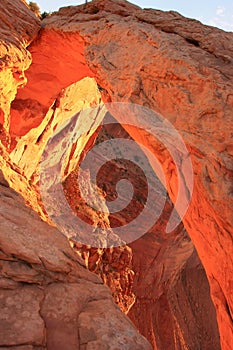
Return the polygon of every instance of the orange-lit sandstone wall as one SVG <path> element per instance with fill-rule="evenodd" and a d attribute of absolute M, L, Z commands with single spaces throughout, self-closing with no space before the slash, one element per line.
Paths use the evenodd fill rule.
<path fill-rule="evenodd" d="M 56 125 L 56 115 L 63 107 L 59 104 L 64 96 L 74 96 L 79 88 L 75 85 L 75 91 L 68 87 L 86 77 L 94 77 L 103 90 L 102 95 L 103 100 L 130 102 L 146 106 L 158 112 L 170 121 L 183 137 L 192 158 L 194 175 L 194 189 L 190 206 L 183 223 L 197 251 L 208 277 L 213 301 L 216 309 L 222 349 L 231 350 L 233 346 L 233 310 L 232 211 L 232 150 L 233 70 L 233 35 L 211 27 L 203 26 L 199 22 L 187 19 L 174 12 L 165 13 L 151 10 L 142 10 L 123 1 L 95 0 L 86 7 L 73 7 L 62 10 L 42 22 L 42 28 L 38 34 L 39 22 L 32 16 L 28 17 L 28 23 L 16 22 L 12 31 L 14 39 L 12 44 L 4 34 L 7 27 L 3 27 L 3 39 L 8 43 L 8 53 L 3 55 L 1 76 L 3 82 L 1 100 L 2 139 L 4 146 L 4 156 L 2 162 L 7 172 L 7 165 L 12 160 L 23 172 L 26 181 L 37 173 L 38 160 L 33 164 L 28 164 L 22 156 L 26 146 L 28 156 L 34 152 L 41 152 L 41 144 L 36 141 L 50 121 Z M 128 127 L 127 131 L 134 140 L 141 141 L 151 149 L 163 166 L 170 198 L 175 203 L 177 191 L 177 183 L 172 161 L 157 145 L 146 138 L 144 133 Z M 86 104 L 68 108 L 70 115 L 84 106 L 99 104 L 100 98 L 97 87 L 93 82 L 94 97 L 90 95 Z M 29 51 L 32 56 L 32 64 L 26 72 L 28 82 L 15 96 L 18 86 L 25 82 L 24 74 L 31 61 Z M 11 175 L 11 185 L 17 187 L 15 175 Z M 81 142 L 80 154 L 88 140 Z M 11 153 L 9 160 L 6 151 L 7 146 Z M 28 52 L 26 49 L 34 38 Z M 21 4 L 23 17 L 25 10 Z M 100 121 L 96 118 L 96 128 Z M 58 121 L 63 118 L 61 113 Z"/>

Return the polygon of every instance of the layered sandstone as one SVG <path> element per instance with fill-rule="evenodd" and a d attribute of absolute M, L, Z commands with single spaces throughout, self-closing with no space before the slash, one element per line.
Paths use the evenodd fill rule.
<path fill-rule="evenodd" d="M 232 314 L 232 219 L 231 211 L 232 203 L 231 191 L 232 158 L 232 143 L 231 139 L 232 119 L 232 64 L 233 38 L 231 33 L 226 33 L 220 30 L 205 26 L 196 21 L 186 19 L 174 12 L 165 13 L 149 10 L 143 11 L 124 2 L 95 1 L 85 8 L 73 8 L 63 9 L 45 22 L 45 32 L 54 31 L 56 28 L 72 35 L 76 32 L 80 33 L 85 42 L 85 56 L 89 66 L 95 74 L 97 81 L 106 92 L 103 96 L 114 101 L 127 101 L 148 106 L 170 120 L 183 137 L 191 154 L 195 176 L 194 191 L 188 213 L 184 219 L 184 223 L 205 268 L 210 284 L 212 297 L 215 303 L 220 331 L 222 348 L 230 349 L 233 343 Z M 150 143 L 148 146 L 164 166 L 170 196 L 173 201 L 177 192 L 175 176 L 170 158 L 165 159 L 158 146 Z M 128 129 L 129 134 L 136 140 L 145 140 L 144 136 Z M 73 23 L 66 21 L 73 15 Z M 137 48 L 143 46 L 143 51 Z"/>
<path fill-rule="evenodd" d="M 194 177 L 194 189 L 190 207 L 180 227 L 169 237 L 165 234 L 165 226 L 177 195 L 177 174 L 172 159 L 159 142 L 148 138 L 148 134 L 142 130 L 126 127 L 131 138 L 142 143 L 150 149 L 163 166 L 169 197 L 161 221 L 144 237 L 131 245 L 129 263 L 122 271 L 111 255 L 107 257 L 101 252 L 86 250 L 87 264 L 102 277 L 113 290 L 118 283 L 121 291 L 114 296 L 127 312 L 131 306 L 129 315 L 140 330 L 150 341 L 155 349 L 210 348 L 219 348 L 218 335 L 214 312 L 209 296 L 208 284 L 201 264 L 193 249 L 193 243 L 205 270 L 210 286 L 210 293 L 216 309 L 222 349 L 231 350 L 233 343 L 232 308 L 233 283 L 232 244 L 232 143 L 231 138 L 233 98 L 232 92 L 233 44 L 233 35 L 185 18 L 174 12 L 165 13 L 153 10 L 143 10 L 122 0 L 94 0 L 86 6 L 64 8 L 41 23 L 41 32 L 37 35 L 40 25 L 38 21 L 19 0 L 13 3 L 4 0 L 1 10 L 4 21 L 1 22 L 2 55 L 0 115 L 2 127 L 1 138 L 3 145 L 1 162 L 5 176 L 11 185 L 27 199 L 28 203 L 46 219 L 37 191 L 37 184 L 39 177 L 38 165 L 46 143 L 53 132 L 62 122 L 85 107 L 97 105 L 101 102 L 99 88 L 104 101 L 136 103 L 150 108 L 169 120 L 180 133 L 185 141 L 192 158 Z M 91 131 L 76 145 L 74 158 L 72 151 L 67 166 L 67 175 L 71 174 L 84 151 L 95 142 L 97 129 L 102 117 L 95 119 L 94 128 L 90 119 L 79 121 L 90 126 Z M 41 335 L 44 331 L 41 319 L 35 317 L 39 335 L 35 335 L 34 345 L 46 346 Z M 36 307 L 45 323 L 49 307 L 45 302 L 43 310 Z M 55 324 L 47 321 L 47 327 L 53 343 Z M 134 272 L 134 289 L 127 277 L 132 268 Z M 50 264 L 45 264 L 42 275 L 50 274 Z M 71 290 L 71 304 L 75 303 L 77 290 Z M 101 266 L 114 266 L 116 275 Z M 47 298 L 48 303 L 56 291 L 49 290 Z M 15 278 L 19 279 L 25 266 L 21 266 Z M 186 166 L 184 162 L 179 170 L 185 176 Z M 134 294 L 136 298 L 135 306 L 130 304 Z M 121 288 L 126 277 L 128 288 Z M 183 187 L 189 190 L 189 183 L 184 181 Z M 11 254 L 15 256 L 13 244 Z M 95 311 L 87 309 L 90 315 Z M 35 256 L 40 254 L 35 248 Z M 35 274 L 30 268 L 30 276 Z M 24 75 L 26 69 L 27 85 Z"/>
<path fill-rule="evenodd" d="M 24 73 L 31 63 L 31 56 L 29 52 L 26 48 L 36 36 L 40 28 L 39 20 L 34 16 L 20 0 L 15 2 L 7 1 L 1 2 L 0 6 L 1 20 L 1 24 L 0 33 L 1 37 L 0 46 L 0 63 L 1 71 L 0 79 L 1 83 L 0 87 L 1 91 L 0 104 L 0 118 L 2 126 L 0 131 L 4 135 L 3 140 L 8 137 L 7 133 L 9 132 L 10 122 L 10 117 L 9 115 L 11 102 L 14 100 L 18 87 L 25 85 L 26 81 Z"/>
<path fill-rule="evenodd" d="M 83 261 L 71 248 L 66 238 L 57 230 L 41 220 L 36 213 L 26 206 L 22 197 L 9 187 L 6 181 L 1 175 L 0 192 L 1 207 L 0 205 L 1 227 L 0 233 L 1 251 L 1 272 L 0 295 L 1 312 L 0 321 L 1 332 L 0 339 L 0 347 L 7 349 L 13 348 L 18 349 L 114 349 L 119 348 L 132 349 L 151 349 L 150 345 L 135 329 L 133 325 L 120 311 L 113 301 L 108 289 L 97 276 L 87 270 Z"/>
<path fill-rule="evenodd" d="M 109 254 L 109 250 L 105 251 L 99 249 L 100 254 L 93 253 L 93 249 L 85 248 L 86 258 L 89 263 L 89 267 L 93 270 L 93 260 L 98 262 L 94 265 L 97 272 L 110 287 L 117 302 L 128 315 L 140 331 L 150 342 L 154 349 L 220 349 L 219 336 L 215 310 L 210 295 L 209 285 L 205 272 L 187 232 L 181 223 L 172 234 L 166 234 L 166 226 L 173 208 L 171 201 L 167 198 L 162 215 L 146 235 L 129 244 L 130 250 L 123 256 L 121 248 L 113 248 L 114 258 Z M 131 164 L 126 160 L 121 159 L 107 162 L 98 176 L 98 184 L 105 192 L 106 197 L 113 199 L 116 194 L 115 184 L 122 178 L 127 178 L 132 184 L 135 190 L 134 199 L 126 209 L 120 213 L 110 213 L 109 218 L 112 227 L 119 225 L 119 223 L 127 225 L 132 216 L 138 214 L 146 197 L 146 179 L 141 174 L 139 182 L 138 167 Z M 121 142 L 125 139 L 131 138 L 119 123 L 111 117 L 112 124 L 107 124 L 100 129 L 95 145 L 106 140 L 117 139 Z M 127 281 L 125 262 L 132 268 L 133 277 Z M 68 179 L 75 188 L 75 182 L 71 174 Z M 132 292 L 136 301 L 132 304 L 128 304 L 132 299 Z M 116 285 L 119 289 L 116 297 Z M 129 312 L 125 306 L 130 305 Z M 64 187 L 68 190 L 67 183 Z M 76 215 L 81 215 L 79 210 Z M 105 257 L 110 255 L 110 260 Z M 112 267 L 115 268 L 112 275 Z M 114 284 L 113 275 L 116 279 Z M 117 155 L 120 150 L 116 150 Z M 100 161 L 96 157 L 96 162 Z"/>
<path fill-rule="evenodd" d="M 114 303 L 109 290 L 98 277 L 87 270 L 85 264 L 71 248 L 66 238 L 59 231 L 42 221 L 30 207 L 35 208 L 45 220 L 49 220 L 37 189 L 39 170 L 38 164 L 51 133 L 70 116 L 88 106 L 93 106 L 101 102 L 96 83 L 88 78 L 61 90 L 54 101 L 39 114 L 38 104 L 31 105 L 29 98 L 22 108 L 17 109 L 19 113 L 15 120 L 13 112 L 9 119 L 9 108 L 19 86 L 26 84 L 24 72 L 31 63 L 31 53 L 25 49 L 35 36 L 40 28 L 39 22 L 29 10 L 19 0 L 14 3 L 7 1 L 1 4 L 1 69 L 1 153 L 0 162 L 2 171 L 0 176 L 1 220 L 1 284 L 0 288 L 1 310 L 1 333 L 0 342 L 1 348 L 22 349 L 83 349 L 92 348 L 111 349 L 122 348 L 135 349 L 135 344 L 138 349 L 151 349 L 149 343 L 142 337 Z M 76 150 L 69 159 L 66 169 L 69 173 L 89 139 L 84 134 L 77 144 Z M 30 111 L 36 120 L 28 126 Z M 15 134 L 12 130 L 19 130 L 22 125 L 23 132 Z M 93 121 L 82 120 L 83 123 L 90 122 L 94 133 Z M 27 207 L 21 195 L 27 200 Z"/>

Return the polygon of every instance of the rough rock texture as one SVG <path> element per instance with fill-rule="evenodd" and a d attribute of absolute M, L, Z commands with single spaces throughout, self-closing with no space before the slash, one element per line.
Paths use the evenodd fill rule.
<path fill-rule="evenodd" d="M 175 12 L 164 13 L 152 10 L 143 10 L 122 0 L 94 0 L 86 6 L 65 8 L 42 22 L 42 29 L 27 51 L 25 49 L 38 32 L 39 27 L 38 20 L 18 1 L 13 2 L 3 1 L 1 7 L 1 16 L 8 19 L 1 22 L 3 40 L 0 47 L 11 52 L 8 58 L 9 63 L 5 65 L 5 52 L 2 56 L 4 64 L 1 79 L 0 120 L 2 125 L 1 138 L 3 144 L 11 149 L 11 160 L 3 147 L 1 162 L 12 187 L 21 193 L 36 210 L 41 212 L 40 203 L 29 183 L 37 180 L 37 166 L 39 157 L 29 164 L 26 155 L 39 154 L 43 148 L 40 137 L 57 111 L 59 116 L 59 99 L 69 86 L 86 77 L 94 77 L 101 88 L 103 100 L 132 102 L 147 106 L 160 113 L 171 122 L 181 134 L 185 141 L 192 157 L 195 181 L 191 205 L 183 223 L 194 244 L 206 272 L 210 285 L 211 295 L 216 309 L 222 349 L 231 350 L 233 346 L 233 336 L 232 315 L 233 311 L 232 216 L 232 120 L 233 98 L 232 90 L 233 46 L 233 34 L 202 25 L 196 21 L 186 19 Z M 175 244 L 166 240 L 160 242 L 163 254 L 157 255 L 159 249 L 147 254 L 144 266 L 141 246 L 137 241 L 132 247 L 135 251 L 133 267 L 136 276 L 134 293 L 139 296 L 130 313 L 131 317 L 145 335 L 150 339 L 155 349 L 205 348 L 218 347 L 215 323 L 207 324 L 204 314 L 210 304 L 205 276 L 195 256 L 191 256 L 192 246 L 182 228 L 178 240 Z M 151 141 L 143 131 L 127 128 L 127 132 L 137 141 L 141 141 L 151 149 L 163 166 L 170 198 L 175 203 L 177 192 L 176 174 L 171 158 L 157 142 Z M 47 303 L 41 311 L 42 318 L 51 332 L 50 344 L 54 344 L 53 330 L 60 329 L 60 323 L 55 325 L 49 305 L 49 298 L 54 299 L 57 291 L 49 288 Z M 138 321 L 138 314 L 142 315 L 143 299 L 146 295 L 151 307 L 153 284 L 157 287 L 151 315 L 151 325 Z M 25 83 L 23 74 L 30 64 L 30 52 L 33 62 L 26 74 L 29 83 L 19 91 L 9 114 L 9 106 L 15 95 L 17 87 Z M 37 344 L 41 339 L 41 321 L 35 317 L 35 322 L 39 322 L 35 336 Z M 149 238 L 144 250 L 157 245 L 155 237 Z M 20 8 L 16 30 L 12 26 L 12 20 Z M 79 157 L 88 141 L 88 136 L 77 151 Z M 75 302 L 72 286 L 68 293 L 71 303 Z M 189 276 L 193 276 L 197 289 L 195 293 Z M 33 301 L 41 299 L 41 290 L 36 290 L 37 296 Z M 214 312 L 210 311 L 209 320 L 214 320 Z M 204 284 L 203 290 L 198 290 L 200 281 Z M 175 256 L 179 256 L 179 263 L 174 265 Z M 164 316 L 163 309 L 168 311 L 169 318 Z M 43 263 L 49 274 L 50 265 Z M 179 301 L 188 301 L 177 308 Z M 23 272 L 22 264 L 16 277 Z M 148 266 L 147 279 L 143 272 Z M 81 324 L 85 324 L 89 316 L 84 320 L 80 319 Z M 51 317 L 49 322 L 46 312 L 50 312 Z M 158 269 L 153 273 L 154 264 Z M 173 341 L 168 343 L 173 333 Z M 162 336 L 165 330 L 171 331 Z M 189 254 L 184 255 L 187 247 Z M 163 277 L 163 271 L 169 271 Z M 185 166 L 180 170 L 185 171 Z"/>
<path fill-rule="evenodd" d="M 215 311 L 210 296 L 209 287 L 205 272 L 195 251 L 193 251 L 193 245 L 184 229 L 177 231 L 168 239 L 165 233 L 165 224 L 160 222 L 153 230 L 142 238 L 130 245 L 133 253 L 133 268 L 135 275 L 133 287 L 133 291 L 136 296 L 136 301 L 130 310 L 128 315 L 143 335 L 148 339 L 155 349 L 220 349 L 219 337 Z"/>
<path fill-rule="evenodd" d="M 1 248 L 0 253 L 1 276 L 0 285 L 0 302 L 1 306 L 0 325 L 1 330 L 0 341 L 0 348 L 35 349 L 98 349 L 151 349 L 150 345 L 135 329 L 133 325 L 120 311 L 113 301 L 108 288 L 104 286 L 99 278 L 87 270 L 83 261 L 71 248 L 66 238 L 57 230 L 41 220 L 38 215 L 25 205 L 22 197 L 13 190 L 9 188 L 7 182 L 1 176 L 0 193 L 0 244 Z"/>
<path fill-rule="evenodd" d="M 195 177 L 194 190 L 189 210 L 183 221 L 201 259 L 210 283 L 211 293 L 216 309 L 221 338 L 222 349 L 231 349 L 233 342 L 232 311 L 233 306 L 232 295 L 232 255 L 232 141 L 231 137 L 232 123 L 232 72 L 233 34 L 205 26 L 196 21 L 186 19 L 174 12 L 165 14 L 158 11 L 147 10 L 143 11 L 122 1 L 98 1 L 94 1 L 86 8 L 70 8 L 64 9 L 45 21 L 45 35 L 53 35 L 53 31 L 63 31 L 72 37 L 77 31 L 85 41 L 85 57 L 98 82 L 107 92 L 103 97 L 108 97 L 113 101 L 128 101 L 148 106 L 170 120 L 183 137 L 191 154 Z M 166 159 L 158 146 L 149 141 L 147 145 L 156 155 L 164 167 L 164 173 L 169 184 L 168 191 L 173 202 L 177 192 L 175 174 L 172 170 L 171 158 Z M 136 140 L 147 140 L 141 133 L 128 129 L 129 134 Z M 137 50 L 141 46 L 144 50 Z M 72 15 L 73 21 L 69 21 Z"/>
<path fill-rule="evenodd" d="M 21 132 L 26 134 L 17 139 L 17 145 L 10 154 L 11 160 L 18 165 L 25 175 L 31 182 L 36 184 L 39 179 L 39 163 L 48 141 L 55 131 L 72 116 L 81 110 L 91 106 L 93 107 L 101 103 L 101 98 L 96 83 L 90 78 L 86 78 L 62 90 L 45 115 L 42 112 L 38 121 L 38 112 L 37 108 L 33 108 L 28 101 L 24 101 L 23 107 L 17 99 L 12 104 L 13 108 L 17 109 L 17 119 L 21 114 L 21 118 L 25 120 L 25 124 L 18 123 L 14 120 L 15 114 L 13 109 L 11 115 L 12 119 L 12 127 L 18 130 L 18 137 Z M 88 120 L 80 117 L 79 124 L 90 129 L 90 133 L 88 137 L 84 134 L 80 138 L 77 143 L 75 152 L 71 155 L 67 153 L 67 158 L 66 173 L 69 174 L 76 164 L 89 138 L 99 125 L 98 114 L 92 119 Z M 34 125 L 31 124 L 30 116 L 33 116 Z M 28 163 L 28 159 L 34 160 Z M 26 124 L 28 120 L 28 126 Z"/>
<path fill-rule="evenodd" d="M 44 219 L 48 219 L 44 213 L 43 207 L 33 182 L 38 182 L 38 162 L 51 131 L 68 116 L 87 106 L 92 106 L 100 102 L 100 96 L 95 83 L 87 79 L 62 90 L 53 102 L 48 114 L 44 113 L 39 123 L 27 127 L 27 112 L 32 107 L 25 103 L 25 115 L 21 109 L 14 126 L 21 125 L 20 120 L 25 121 L 24 129 L 29 131 L 26 139 L 17 139 L 17 150 L 13 144 L 14 152 L 9 156 L 7 151 L 12 140 L 9 133 L 9 113 L 9 107 L 19 86 L 18 77 L 14 73 L 15 67 L 20 67 L 22 76 L 31 62 L 31 55 L 25 49 L 39 29 L 38 22 L 30 11 L 18 1 L 12 3 L 7 1 L 1 4 L 1 52 L 2 56 L 1 83 L 1 108 L 2 125 L 0 162 L 2 171 L 0 175 L 0 212 L 1 217 L 0 240 L 1 251 L 0 256 L 1 273 L 0 292 L 1 313 L 0 320 L 1 325 L 0 348 L 5 349 L 19 349 L 23 350 L 42 349 L 136 349 L 151 349 L 150 345 L 136 330 L 131 322 L 124 316 L 113 302 L 110 292 L 96 275 L 92 274 L 85 268 L 85 264 L 71 248 L 68 242 L 62 234 L 41 220 L 30 208 L 25 206 L 23 199 L 9 185 L 14 188 L 26 198 L 28 204 L 37 210 Z M 77 152 L 81 152 L 89 138 L 82 138 L 77 145 Z M 68 172 L 75 160 L 76 153 L 69 163 Z M 37 117 L 37 109 L 33 108 L 33 116 Z M 36 131 L 30 130 L 38 124 Z M 9 54 L 6 58 L 5 49 Z M 95 126 L 91 123 L 93 132 Z"/>
<path fill-rule="evenodd" d="M 173 208 L 172 202 L 167 199 L 163 213 L 160 218 L 147 234 L 134 242 L 129 244 L 130 248 L 123 257 L 116 259 L 122 252 L 122 248 L 113 248 L 113 256 L 107 251 L 99 249 L 99 254 L 85 247 L 85 258 L 88 262 L 89 267 L 93 270 L 93 261 L 97 261 L 94 267 L 102 278 L 110 287 L 117 303 L 124 311 L 128 311 L 128 315 L 143 335 L 148 339 L 155 349 L 220 349 L 219 335 L 216 319 L 216 313 L 210 295 L 208 280 L 192 243 L 182 224 L 171 234 L 167 235 L 166 230 L 166 225 Z M 128 178 L 135 190 L 134 195 L 135 199 L 121 214 L 113 213 L 108 216 L 112 227 L 120 223 L 126 224 L 132 216 L 137 213 L 146 197 L 145 189 L 146 185 L 141 176 L 138 182 L 138 168 L 123 160 L 119 162 L 115 160 L 107 163 L 102 169 L 98 177 L 98 185 L 107 192 L 105 196 L 113 199 L 115 194 L 115 183 L 122 178 Z M 116 123 L 103 126 L 99 132 L 96 140 L 96 144 L 108 139 L 131 139 L 126 131 L 112 119 Z M 68 179 L 75 189 L 75 183 L 71 174 Z M 132 292 L 135 299 L 135 303 L 128 303 L 132 301 Z M 68 190 L 66 182 L 65 188 L 71 195 L 72 191 Z M 131 272 L 127 281 L 127 270 Z M 114 275 L 110 272 L 114 267 Z M 76 213 L 80 216 L 80 210 Z M 96 162 L 100 161 L 96 157 Z M 73 193 L 72 198 L 76 198 Z M 110 260 L 105 258 L 110 256 Z M 130 305 L 129 311 L 126 309 Z"/>
<path fill-rule="evenodd" d="M 26 81 L 24 72 L 29 66 L 31 62 L 31 56 L 29 52 L 26 48 L 36 36 L 40 28 L 40 24 L 38 20 L 31 11 L 29 11 L 25 5 L 19 0 L 13 1 L 7 0 L 0 3 L 0 19 L 1 23 L 0 30 L 0 69 L 1 67 L 0 76 L 0 88 L 1 92 L 0 101 L 0 120 L 3 125 L 0 132 L 5 135 L 9 130 L 10 125 L 9 112 L 11 103 L 14 99 L 17 92 L 18 87 L 25 85 Z"/>
<path fill-rule="evenodd" d="M 101 277 L 105 284 L 109 286 L 115 301 L 122 311 L 127 314 L 135 301 L 135 296 L 132 289 L 134 273 L 132 269 L 132 250 L 127 245 L 105 249 L 84 245 L 79 243 L 74 235 L 70 240 L 71 245 L 74 249 L 83 259 L 86 265 L 90 271 L 94 272 Z M 88 223 L 97 227 L 102 227 L 101 235 L 103 236 L 105 228 L 110 228 L 111 226 L 108 214 L 100 214 L 85 203 L 81 195 L 77 181 L 77 173 L 79 169 L 75 169 L 67 178 L 64 183 L 64 190 L 68 202 L 75 213 L 83 220 Z M 90 183 L 90 178 L 85 178 L 85 185 L 86 189 L 89 189 Z M 103 192 L 101 198 L 103 202 L 104 200 Z M 108 208 L 105 203 L 105 210 Z M 102 191 L 99 191 L 100 196 Z"/>

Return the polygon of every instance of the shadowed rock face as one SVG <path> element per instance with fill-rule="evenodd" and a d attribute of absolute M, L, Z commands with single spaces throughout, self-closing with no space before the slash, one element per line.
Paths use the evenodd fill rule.
<path fill-rule="evenodd" d="M 166 234 L 166 225 L 173 208 L 171 201 L 167 199 L 163 213 L 160 218 L 147 234 L 129 245 L 130 248 L 114 248 L 112 255 L 109 250 L 99 249 L 99 253 L 85 247 L 81 249 L 85 256 L 90 269 L 96 271 L 109 286 L 117 303 L 128 315 L 143 335 L 148 339 L 155 349 L 220 349 L 219 336 L 215 310 L 210 297 L 209 285 L 205 272 L 187 232 L 182 224 L 171 234 Z M 136 200 L 121 215 L 113 212 L 109 217 L 112 228 L 120 222 L 126 224 L 132 216 L 131 212 L 137 213 L 144 198 L 146 185 L 141 175 L 138 181 L 137 167 L 123 160 L 119 162 L 115 160 L 107 163 L 102 167 L 97 182 L 106 190 L 105 197 L 114 197 L 114 186 L 122 176 L 129 179 L 135 190 Z M 115 119 L 111 118 L 112 123 L 101 128 L 95 143 L 110 139 L 131 139 L 121 125 L 117 124 Z M 73 190 L 77 184 L 74 173 L 68 177 L 65 185 L 66 191 L 71 194 L 70 199 L 71 205 L 75 204 L 79 191 L 75 196 Z M 81 205 L 76 215 L 80 215 L 83 210 L 87 216 L 88 211 L 83 209 Z M 134 295 L 135 302 L 131 303 Z M 96 158 L 96 162 L 102 161 Z M 78 203 L 82 203 L 80 198 Z"/>
<path fill-rule="evenodd" d="M 206 277 L 193 247 L 193 243 L 204 267 L 210 286 L 210 293 L 216 309 L 222 349 L 231 350 L 233 345 L 232 311 L 233 307 L 232 220 L 232 142 L 233 76 L 233 35 L 185 18 L 174 12 L 165 13 L 152 10 L 143 10 L 122 0 L 95 0 L 85 6 L 64 8 L 42 22 L 42 28 L 38 34 L 40 23 L 19 0 L 13 3 L 5 0 L 0 5 L 1 12 L 4 19 L 1 23 L 2 53 L 0 114 L 2 147 L 0 163 L 10 185 L 23 195 L 31 206 L 46 218 L 35 186 L 38 180 L 38 163 L 52 128 L 56 128 L 64 119 L 88 106 L 97 105 L 101 100 L 96 84 L 92 85 L 92 92 L 89 98 L 84 84 L 79 99 L 85 102 L 77 105 L 73 101 L 79 90 L 77 82 L 86 77 L 95 78 L 101 90 L 102 101 L 131 102 L 146 106 L 159 113 L 170 121 L 183 137 L 192 158 L 194 175 L 194 190 L 190 207 L 180 226 L 168 239 L 164 234 L 164 225 L 178 193 L 176 174 L 172 160 L 156 142 L 152 142 L 143 131 L 125 127 L 131 138 L 146 145 L 162 164 L 169 197 L 161 221 L 151 232 L 131 245 L 132 253 L 132 270 L 135 274 L 133 291 L 130 285 L 130 293 L 136 295 L 136 302 L 129 312 L 131 318 L 140 330 L 153 344 L 154 349 L 219 349 L 218 337 L 214 311 L 211 305 Z M 8 318 L 13 317 L 12 306 L 25 300 L 26 296 L 32 300 L 34 333 L 28 331 L 28 323 L 17 339 L 5 328 L 9 343 L 1 346 L 23 344 L 29 349 L 38 346 L 51 348 L 70 337 L 71 347 L 77 340 L 73 331 L 77 324 L 70 322 L 63 339 L 61 321 L 68 311 L 67 320 L 74 319 L 73 310 L 65 305 L 80 305 L 77 279 L 70 281 L 66 275 L 70 270 L 57 248 L 54 253 L 56 265 L 46 257 L 40 261 L 40 243 L 34 242 L 32 251 L 28 252 L 30 240 L 24 238 L 22 258 L 16 239 L 8 237 L 4 226 L 4 250 L 3 258 L 7 276 L 15 276 L 3 280 L 3 300 Z M 103 302 L 104 297 L 87 305 L 87 315 L 79 318 L 84 342 L 96 342 L 94 347 L 104 349 L 100 333 L 94 340 L 89 337 L 94 331 L 85 328 L 95 310 L 114 311 Z M 85 135 L 76 148 L 75 157 L 69 156 L 71 174 L 83 151 L 94 142 L 89 140 L 97 135 Z M 21 216 L 16 214 L 12 232 L 17 236 L 23 215 L 27 215 L 28 208 Z M 61 305 L 61 297 L 57 291 L 60 282 L 68 301 Z M 47 249 L 68 243 L 59 240 L 48 245 Z M 100 277 L 113 281 L 111 274 L 99 272 Z M 139 349 L 148 347 L 142 338 L 138 339 Z M 89 297 L 89 284 L 85 289 L 84 305 Z M 39 274 L 34 269 L 27 263 L 39 265 Z M 4 225 L 13 220 L 4 214 Z M 50 308 L 51 300 L 56 300 L 55 310 Z M 47 346 L 44 335 L 45 328 L 49 335 Z M 96 117 L 96 123 L 93 132 L 97 129 L 99 122 Z M 87 265 L 94 259 L 91 253 Z M 128 295 L 125 288 L 120 296 Z M 26 72 L 27 84 L 23 72 L 30 66 Z M 7 297 L 13 298 L 8 306 Z M 15 98 L 18 86 L 22 87 Z M 2 208 L 7 212 L 13 207 Z M 33 285 L 42 283 L 43 288 Z M 121 337 L 122 328 L 117 328 Z M 46 234 L 51 230 L 46 226 Z"/>

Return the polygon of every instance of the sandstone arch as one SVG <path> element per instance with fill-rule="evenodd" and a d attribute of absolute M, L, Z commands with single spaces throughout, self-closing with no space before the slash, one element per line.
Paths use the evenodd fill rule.
<path fill-rule="evenodd" d="M 212 298 L 216 307 L 222 350 L 231 349 L 233 342 L 233 328 L 232 323 L 233 305 L 232 294 L 233 287 L 232 236 L 232 141 L 231 137 L 233 100 L 232 89 L 232 73 L 233 35 L 213 28 L 206 27 L 195 21 L 186 19 L 173 12 L 162 14 L 158 11 L 144 11 L 123 1 L 107 1 L 95 0 L 86 7 L 64 9 L 44 21 L 42 30 L 29 48 L 32 55 L 32 64 L 26 74 L 28 81 L 27 85 L 21 89 L 12 105 L 10 131 L 13 148 L 17 143 L 17 137 L 26 135 L 29 130 L 38 126 L 61 90 L 87 76 L 95 78 L 99 85 L 106 91 L 102 93 L 102 99 L 116 101 L 126 101 L 147 105 L 172 122 L 182 135 L 192 156 L 195 178 L 194 192 L 189 210 L 183 222 L 197 250 L 208 277 Z M 164 161 L 163 154 L 157 152 L 155 145 L 147 144 L 164 164 L 164 171 L 170 185 L 169 196 L 175 201 L 176 187 L 169 162 Z M 27 111 L 25 121 L 21 117 L 26 99 L 31 109 L 37 108 L 36 118 Z M 128 133 L 137 141 L 144 136 L 129 129 Z M 143 52 L 137 52 L 140 44 L 143 48 Z M 41 94 L 41 83 L 45 88 Z M 93 10 L 94 6 L 98 8 L 98 12 Z M 79 69 L 72 69 L 77 65 Z"/>

